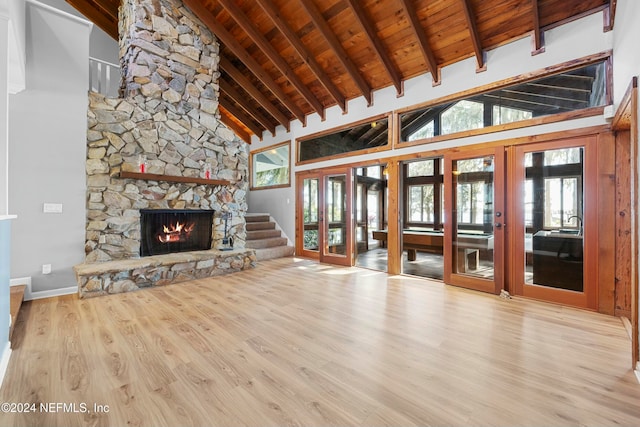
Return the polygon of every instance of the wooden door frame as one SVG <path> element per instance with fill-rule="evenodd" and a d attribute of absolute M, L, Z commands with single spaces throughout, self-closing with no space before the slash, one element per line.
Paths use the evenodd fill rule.
<path fill-rule="evenodd" d="M 303 197 L 304 188 L 303 184 L 305 179 L 312 178 L 316 178 L 319 180 L 318 199 L 318 205 L 320 210 L 322 199 L 322 192 L 320 188 L 322 184 L 322 175 L 317 171 L 304 171 L 302 172 L 297 172 L 295 176 L 296 194 L 295 219 L 296 223 L 295 239 L 296 255 L 299 256 L 319 260 L 320 246 L 317 251 L 307 250 L 304 247 L 304 218 L 302 214 L 303 210 L 303 206 L 304 196 Z M 318 228 L 319 238 L 320 240 L 321 227 L 319 224 Z"/>
<path fill-rule="evenodd" d="M 350 164 L 349 166 L 342 166 L 296 172 L 296 201 L 295 212 L 296 234 L 295 238 L 296 246 L 296 255 L 334 264 L 351 266 L 354 264 L 353 247 L 354 242 L 353 235 L 355 218 L 352 214 L 353 204 L 353 168 Z M 346 188 L 347 216 L 346 249 L 345 262 L 332 262 L 332 256 L 323 255 L 325 243 L 326 223 L 324 220 L 325 214 L 325 177 L 336 175 L 346 174 L 347 178 Z M 304 179 L 317 178 L 319 182 L 318 192 L 319 220 L 318 234 L 319 234 L 318 251 L 304 250 L 304 231 L 303 204 Z"/>
<path fill-rule="evenodd" d="M 598 241 L 599 232 L 598 221 L 598 170 L 597 135 L 563 139 L 539 143 L 520 145 L 509 151 L 514 156 L 510 163 L 514 168 L 509 172 L 510 192 L 510 209 L 511 215 L 510 238 L 511 250 L 508 263 L 511 267 L 510 288 L 514 295 L 596 310 L 599 302 L 598 275 L 599 246 Z M 535 152 L 585 146 L 583 172 L 583 229 L 586 230 L 583 237 L 584 262 L 583 277 L 583 293 L 548 287 L 524 284 L 524 265 L 523 261 L 525 253 L 524 242 L 525 228 L 523 220 L 524 216 L 524 193 L 515 187 L 521 185 L 525 175 L 525 166 L 521 159 L 526 152 L 537 151 Z"/>
<path fill-rule="evenodd" d="M 320 198 L 322 202 L 321 206 L 322 216 L 320 222 L 320 226 L 322 233 L 320 252 L 319 256 L 320 262 L 338 265 L 349 266 L 353 266 L 355 257 L 354 246 L 354 242 L 355 216 L 353 210 L 353 192 L 354 188 L 353 169 L 351 166 L 343 166 L 323 170 L 321 183 L 322 189 Z M 327 190 L 326 185 L 330 177 L 345 175 L 345 192 L 344 196 L 346 201 L 345 214 L 347 217 L 344 222 L 346 224 L 345 243 L 345 255 L 332 254 L 328 252 L 328 243 L 325 238 L 328 234 L 329 230 L 329 223 L 325 220 L 326 216 L 326 194 Z"/>
<path fill-rule="evenodd" d="M 473 149 L 461 151 L 452 151 L 445 154 L 444 159 L 444 189 L 445 215 L 450 217 L 444 224 L 444 279 L 445 283 L 491 293 L 498 294 L 504 289 L 505 279 L 505 247 L 506 239 L 505 232 L 508 213 L 505 204 L 505 182 L 506 178 L 505 149 L 502 145 L 496 147 Z M 493 209 L 492 224 L 500 223 L 502 227 L 494 227 L 493 233 L 494 245 L 493 244 L 494 280 L 490 280 L 454 273 L 453 268 L 454 257 L 453 248 L 453 207 L 454 203 L 453 172 L 451 166 L 452 161 L 489 156 L 494 156 L 493 189 Z M 498 219 L 495 214 L 500 211 L 502 216 Z"/>
<path fill-rule="evenodd" d="M 630 135 L 630 182 L 631 252 L 631 259 L 630 268 L 631 314 L 632 368 L 639 372 L 640 348 L 639 310 L 638 249 L 638 223 L 639 219 L 638 202 L 638 129 L 638 77 L 633 77 L 615 114 L 612 124 L 613 131 L 628 131 Z"/>

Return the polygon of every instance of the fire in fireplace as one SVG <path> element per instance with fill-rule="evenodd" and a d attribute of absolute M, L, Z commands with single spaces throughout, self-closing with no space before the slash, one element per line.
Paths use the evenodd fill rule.
<path fill-rule="evenodd" d="M 188 251 L 206 250 L 211 249 L 213 210 L 165 209 L 142 209 L 141 214 L 141 256 L 146 256 Z"/>
<path fill-rule="evenodd" d="M 163 224 L 163 231 L 157 234 L 158 239 L 161 243 L 184 242 L 189 240 L 191 233 L 195 227 L 195 223 L 184 223 L 176 222 L 176 224 L 168 226 Z"/>

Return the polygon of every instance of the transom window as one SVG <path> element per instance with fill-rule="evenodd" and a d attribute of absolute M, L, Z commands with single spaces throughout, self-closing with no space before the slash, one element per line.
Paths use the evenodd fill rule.
<path fill-rule="evenodd" d="M 525 82 L 438 105 L 433 105 L 400 114 L 401 130 L 401 142 L 415 141 L 477 129 L 529 120 L 534 118 L 606 105 L 609 101 L 606 73 L 606 59 L 583 67 Z"/>
<path fill-rule="evenodd" d="M 442 125 L 440 133 L 444 135 L 468 130 L 482 128 L 484 125 L 484 103 L 467 100 L 462 100 L 450 106 L 442 113 L 441 118 Z"/>
<path fill-rule="evenodd" d="M 332 158 L 358 154 L 388 148 L 389 142 L 389 128 L 388 119 L 386 116 L 377 118 L 367 122 L 346 127 L 332 130 L 298 140 L 298 147 L 297 154 L 299 162 L 308 162 L 326 158 Z"/>

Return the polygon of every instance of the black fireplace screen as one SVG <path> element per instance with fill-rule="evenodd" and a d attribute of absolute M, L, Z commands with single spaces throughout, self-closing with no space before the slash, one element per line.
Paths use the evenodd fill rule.
<path fill-rule="evenodd" d="M 211 249 L 213 210 L 188 210 L 166 209 L 145 209 L 140 211 L 141 215 L 141 243 L 140 256 L 146 256 L 189 251 L 206 250 Z"/>

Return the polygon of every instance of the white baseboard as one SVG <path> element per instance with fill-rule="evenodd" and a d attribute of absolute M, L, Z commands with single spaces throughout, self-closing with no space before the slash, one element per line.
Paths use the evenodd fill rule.
<path fill-rule="evenodd" d="M 3 348 L 2 354 L 0 360 L 0 386 L 2 385 L 4 377 L 6 373 L 8 366 L 12 350 L 11 349 L 10 344 L 11 343 L 7 342 L 4 349 Z"/>
<path fill-rule="evenodd" d="M 26 285 L 24 300 L 27 301 L 39 299 L 59 296 L 73 294 L 78 292 L 78 287 L 76 286 L 51 290 L 41 291 L 32 291 L 31 277 L 26 277 L 22 278 L 11 279 L 10 286 Z"/>

